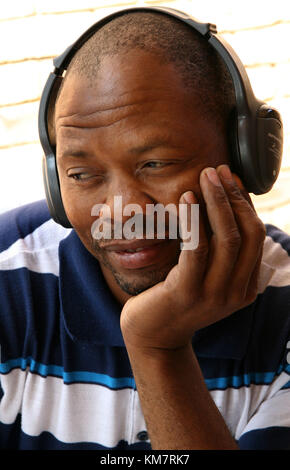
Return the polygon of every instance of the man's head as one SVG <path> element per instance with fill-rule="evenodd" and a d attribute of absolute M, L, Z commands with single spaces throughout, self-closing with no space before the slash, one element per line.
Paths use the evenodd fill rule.
<path fill-rule="evenodd" d="M 153 249 L 151 257 L 145 254 L 142 264 L 142 254 L 130 255 L 131 261 L 112 246 L 112 241 L 95 241 L 91 233 L 92 220 L 91 212 L 93 205 L 103 203 L 113 208 L 114 195 L 122 196 L 123 204 L 139 204 L 145 212 L 147 204 L 178 204 L 181 194 L 187 190 L 193 190 L 202 205 L 199 183 L 199 174 L 203 168 L 228 162 L 227 121 L 234 104 L 234 97 L 231 80 L 224 65 L 212 48 L 189 27 L 175 19 L 156 13 L 135 12 L 116 18 L 98 31 L 77 53 L 71 63 L 58 96 L 55 111 L 55 124 L 58 170 L 63 201 L 67 215 L 85 246 L 100 262 L 105 276 L 111 288 L 121 289 L 130 295 L 134 295 L 164 279 L 169 271 L 178 261 L 180 240 L 165 240 Z M 134 255 L 139 262 L 134 264 Z M 123 216 L 122 223 L 129 217 Z"/>

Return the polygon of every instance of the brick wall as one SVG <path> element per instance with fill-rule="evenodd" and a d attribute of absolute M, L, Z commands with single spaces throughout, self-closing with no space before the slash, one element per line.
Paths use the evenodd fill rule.
<path fill-rule="evenodd" d="M 41 173 L 41 160 L 42 150 L 38 141 L 37 120 L 39 100 L 44 83 L 52 67 L 52 58 L 60 53 L 88 27 L 101 17 L 119 8 L 136 5 L 165 5 L 187 11 L 202 21 L 210 21 L 217 24 L 219 30 L 240 56 L 246 67 L 256 94 L 261 100 L 266 100 L 281 111 L 284 122 L 285 139 L 282 169 L 277 183 L 267 195 L 253 196 L 254 202 L 260 216 L 263 220 L 280 226 L 290 233 L 290 51 L 288 45 L 290 34 L 290 2 L 286 0 L 276 0 L 274 5 L 272 0 L 234 2 L 230 0 L 131 1 L 113 0 L 11 0 L 7 2 L 1 2 L 0 11 L 0 166 L 0 212 L 24 203 L 44 197 Z"/>

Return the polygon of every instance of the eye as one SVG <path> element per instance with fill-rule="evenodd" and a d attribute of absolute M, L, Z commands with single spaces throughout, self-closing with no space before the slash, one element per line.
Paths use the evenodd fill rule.
<path fill-rule="evenodd" d="M 68 175 L 69 177 L 70 178 L 71 178 L 77 181 L 83 181 L 92 177 L 92 176 L 87 173 L 77 173 Z"/>
<path fill-rule="evenodd" d="M 144 166 L 144 167 L 155 168 L 159 168 L 163 166 L 168 165 L 168 162 L 154 161 L 149 161 L 151 162 L 147 162 Z"/>
<path fill-rule="evenodd" d="M 71 173 L 67 175 L 70 178 L 78 183 L 84 184 L 89 182 L 94 181 L 95 183 L 101 181 L 101 176 L 97 174 L 94 172 L 77 172 L 75 173 Z"/>

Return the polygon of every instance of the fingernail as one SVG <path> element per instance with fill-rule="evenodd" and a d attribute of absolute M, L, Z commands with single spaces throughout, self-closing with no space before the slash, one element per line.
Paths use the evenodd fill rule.
<path fill-rule="evenodd" d="M 222 177 L 224 179 L 232 182 L 233 180 L 232 174 L 228 165 L 224 164 L 219 167 L 219 173 Z"/>
<path fill-rule="evenodd" d="M 193 192 L 191 191 L 187 191 L 183 194 L 181 199 L 185 201 L 185 203 L 190 204 L 194 203 L 193 198 Z"/>
<path fill-rule="evenodd" d="M 204 171 L 208 178 L 211 182 L 213 184 L 216 186 L 221 186 L 221 183 L 217 173 L 215 169 L 210 167 Z"/>

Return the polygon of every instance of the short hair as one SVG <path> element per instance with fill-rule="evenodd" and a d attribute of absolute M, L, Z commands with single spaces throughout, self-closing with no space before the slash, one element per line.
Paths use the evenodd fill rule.
<path fill-rule="evenodd" d="M 193 28 L 173 17 L 157 12 L 136 11 L 124 13 L 120 16 L 114 18 L 94 33 L 76 53 L 68 67 L 66 74 L 59 91 L 59 95 L 68 75 L 72 72 L 80 76 L 84 76 L 93 82 L 104 57 L 128 52 L 135 49 L 143 50 L 157 55 L 163 63 L 173 63 L 181 75 L 185 88 L 193 92 L 200 98 L 205 111 L 215 117 L 217 124 L 227 125 L 230 113 L 235 105 L 235 95 L 232 80 L 226 65 L 211 45 Z"/>

